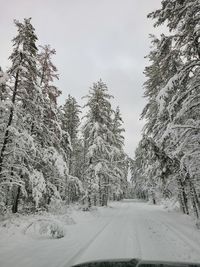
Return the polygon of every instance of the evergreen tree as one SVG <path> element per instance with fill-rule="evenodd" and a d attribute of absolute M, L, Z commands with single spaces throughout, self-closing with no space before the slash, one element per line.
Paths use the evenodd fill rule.
<path fill-rule="evenodd" d="M 127 156 L 124 151 L 124 139 L 123 132 L 125 131 L 123 127 L 122 128 L 123 121 L 121 116 L 119 107 L 117 107 L 115 112 L 114 113 L 114 119 L 113 117 L 111 132 L 112 130 L 113 137 L 111 140 L 110 144 L 112 147 L 113 154 L 112 157 L 110 164 L 111 164 L 111 171 L 112 169 L 111 176 L 112 178 L 110 184 L 111 182 L 111 195 L 112 193 L 114 199 L 118 198 L 118 199 L 123 197 L 125 195 L 127 187 L 127 178 L 128 172 L 127 174 L 128 168 L 128 160 Z"/>
<path fill-rule="evenodd" d="M 68 152 L 69 173 L 69 174 L 73 176 L 77 176 L 76 164 L 76 160 L 78 149 L 79 144 L 78 137 L 78 131 L 80 123 L 79 115 L 81 111 L 80 112 L 80 107 L 77 103 L 76 99 L 68 94 L 68 97 L 63 107 L 62 108 L 62 127 L 64 131 L 68 133 L 70 138 L 71 148 Z"/>
<path fill-rule="evenodd" d="M 199 135 L 199 77 L 199 26 L 198 17 L 200 6 L 198 1 L 181 1 L 164 1 L 161 4 L 161 8 L 148 16 L 156 20 L 155 26 L 158 26 L 166 22 L 170 33 L 168 36 L 162 34 L 160 40 L 154 37 L 153 42 L 154 48 L 150 53 L 149 57 L 151 65 L 145 68 L 145 73 L 148 79 L 145 84 L 145 96 L 149 100 L 141 116 L 146 119 L 145 132 L 148 136 L 148 140 L 155 140 L 150 142 L 153 153 L 152 155 L 156 155 L 155 151 L 160 151 L 158 155 L 165 155 L 165 157 L 143 157 L 145 164 L 146 171 L 151 165 L 156 172 L 153 176 L 155 180 L 155 185 L 159 184 L 160 173 L 163 181 L 159 189 L 160 193 L 164 191 L 167 184 L 169 189 L 173 184 L 177 189 L 172 192 L 179 200 L 183 212 L 189 213 L 192 209 L 199 218 L 199 201 L 198 197 L 199 191 L 197 175 L 198 176 L 199 170 L 197 162 L 199 161 L 199 145 L 198 141 Z M 171 176 L 166 171 L 166 162 L 171 165 Z M 152 180 L 150 173 L 147 177 L 148 181 Z M 163 166 L 165 171 L 163 174 Z"/>
<path fill-rule="evenodd" d="M 61 92 L 54 84 L 54 80 L 59 78 L 58 77 L 57 69 L 52 61 L 52 57 L 57 52 L 48 45 L 44 46 L 40 46 L 40 52 L 37 57 L 38 58 L 39 82 L 43 97 L 43 101 L 42 106 L 43 113 L 41 125 L 38 132 L 38 141 L 40 148 L 40 159 L 41 165 L 37 167 L 39 172 L 40 171 L 45 178 L 46 187 L 43 198 L 45 198 L 45 202 L 49 204 L 51 200 L 55 199 L 66 198 L 66 191 L 68 171 L 68 164 L 67 153 L 62 145 L 65 139 L 67 143 L 66 149 L 69 149 L 69 138 L 68 134 L 63 130 L 61 126 L 60 115 L 60 111 L 57 105 L 57 99 Z"/>
<path fill-rule="evenodd" d="M 110 116 L 113 112 L 111 107 L 110 100 L 112 96 L 108 94 L 108 89 L 105 83 L 101 80 L 96 83 L 94 83 L 92 88 L 91 88 L 87 97 L 88 101 L 86 105 L 85 105 L 88 109 L 85 119 L 86 120 L 83 129 L 83 133 L 85 141 L 86 160 L 85 162 L 86 166 L 85 173 L 86 178 L 85 183 L 87 191 L 88 198 L 88 202 L 89 208 L 92 204 L 92 200 L 96 204 L 97 200 L 101 206 L 107 205 L 108 200 L 110 176 L 111 171 L 110 168 L 110 161 L 112 154 L 112 147 L 109 142 L 112 133 L 109 128 L 110 120 Z"/>
<path fill-rule="evenodd" d="M 173 39 L 173 45 L 179 52 L 179 58 L 181 57 L 183 61 L 173 78 L 173 84 L 177 85 L 173 88 L 168 82 L 168 86 L 161 91 L 160 97 L 167 107 L 169 111 L 171 118 L 170 132 L 175 144 L 173 147 L 175 153 L 173 153 L 180 162 L 180 171 L 186 182 L 188 199 L 190 199 L 193 210 L 198 218 L 199 217 L 200 205 L 198 197 L 197 198 L 199 190 L 197 176 L 199 172 L 198 166 L 200 146 L 198 141 L 199 135 L 199 131 L 197 130 L 199 126 L 199 98 L 199 62 L 200 58 L 199 35 L 200 37 L 198 16 L 199 16 L 200 5 L 198 1 L 163 1 L 162 4 L 161 9 L 149 15 L 157 20 L 155 25 L 159 25 L 165 22 L 167 22 L 171 34 L 170 38 Z M 170 102 L 166 104 L 166 101 L 172 90 L 173 89 L 173 96 Z"/>
<path fill-rule="evenodd" d="M 10 98 L 11 104 L 8 113 L 8 118 L 3 135 L 1 148 L 0 151 L 0 175 L 2 183 L 8 185 L 13 192 L 13 212 L 17 211 L 18 202 L 20 194 L 24 189 L 25 182 L 30 175 L 32 161 L 29 157 L 31 152 L 32 154 L 35 148 L 33 140 L 31 136 L 33 123 L 34 124 L 37 107 L 36 103 L 40 93 L 38 92 L 37 81 L 36 56 L 37 52 L 36 42 L 37 38 L 35 34 L 34 29 L 30 22 L 30 19 L 24 19 L 24 23 L 21 23 L 15 20 L 15 24 L 18 30 L 18 35 L 13 40 L 13 51 L 10 57 L 12 64 L 9 73 L 11 80 L 12 94 Z"/>
<path fill-rule="evenodd" d="M 81 181 L 82 179 L 83 157 L 83 146 L 79 136 L 78 137 L 80 122 L 79 114 L 81 113 L 80 108 L 75 98 L 69 95 L 63 107 L 61 107 L 61 119 L 62 129 L 69 135 L 68 140 L 63 140 L 64 148 L 67 144 L 68 147 L 67 152 L 68 167 L 69 171 L 67 188 L 68 202 L 74 201 L 79 199 L 79 198 L 82 193 L 82 185 Z"/>
<path fill-rule="evenodd" d="M 8 75 L 0 68 L 0 149 L 4 141 L 3 140 L 5 131 L 7 124 L 9 114 L 10 104 L 9 98 L 10 90 L 7 84 L 9 78 Z M 8 186 L 0 182 L 0 213 L 4 211 L 5 210 L 6 200 L 6 196 L 8 192 Z"/>

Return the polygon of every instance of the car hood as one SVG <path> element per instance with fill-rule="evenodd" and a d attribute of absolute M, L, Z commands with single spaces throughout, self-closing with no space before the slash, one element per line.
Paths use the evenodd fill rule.
<path fill-rule="evenodd" d="M 115 260 L 110 259 L 112 260 L 102 260 L 96 261 L 86 262 L 79 264 L 71 266 L 74 267 L 200 267 L 200 263 L 184 262 L 164 261 L 158 261 L 134 259 L 118 259 L 120 260 L 114 259 Z"/>

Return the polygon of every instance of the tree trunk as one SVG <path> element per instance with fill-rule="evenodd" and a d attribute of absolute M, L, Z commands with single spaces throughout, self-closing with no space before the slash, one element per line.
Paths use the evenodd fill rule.
<path fill-rule="evenodd" d="M 97 206 L 97 197 L 95 193 L 94 198 L 94 206 Z"/>
<path fill-rule="evenodd" d="M 91 194 L 91 185 L 92 187 L 91 183 L 91 179 L 88 187 L 88 208 L 90 209 L 92 205 Z"/>
<path fill-rule="evenodd" d="M 183 213 L 187 214 L 187 215 L 189 214 L 188 203 L 187 196 L 185 190 L 184 185 L 180 177 L 179 177 L 177 181 L 179 190 L 179 199 L 180 203 Z"/>
<path fill-rule="evenodd" d="M 89 192 L 88 193 L 88 208 L 90 209 L 92 205 L 91 204 L 91 196 Z"/>
<path fill-rule="evenodd" d="M 198 203 L 196 202 L 195 193 L 196 191 L 193 184 L 191 180 L 191 178 L 188 173 L 187 177 L 189 181 L 190 193 L 191 200 L 194 212 L 196 216 L 196 218 L 199 218 L 199 216 Z M 198 197 L 197 200 L 198 202 Z"/>
<path fill-rule="evenodd" d="M 199 211 L 200 211 L 200 204 L 196 190 L 194 186 L 194 184 L 192 184 L 194 195 L 195 200 Z"/>
<path fill-rule="evenodd" d="M 98 191 L 99 195 L 99 205 L 102 206 L 102 201 L 103 203 L 102 196 L 102 190 L 101 185 L 100 178 L 99 176 L 98 188 L 99 187 L 98 189 L 99 193 Z"/>
<path fill-rule="evenodd" d="M 18 186 L 15 191 L 14 193 L 14 197 L 13 201 L 12 210 L 13 213 L 17 213 L 18 211 L 18 207 L 19 199 L 21 188 L 22 187 Z"/>
<path fill-rule="evenodd" d="M 68 161 L 69 161 L 68 165 L 68 169 L 69 175 L 72 175 L 73 177 L 72 168 L 72 153 L 73 152 L 69 151 L 69 156 Z"/>
<path fill-rule="evenodd" d="M 8 145 L 9 133 L 9 127 L 11 126 L 13 118 L 14 112 L 14 108 L 13 106 L 15 102 L 17 93 L 19 78 L 19 69 L 16 74 L 15 81 L 14 89 L 13 92 L 12 101 L 12 105 L 10 109 L 10 113 L 8 121 L 6 128 L 5 134 L 3 140 L 3 144 L 0 153 L 0 174 L 1 176 L 2 168 L 4 166 L 2 166 L 4 158 L 4 153 L 6 149 L 7 143 Z"/>

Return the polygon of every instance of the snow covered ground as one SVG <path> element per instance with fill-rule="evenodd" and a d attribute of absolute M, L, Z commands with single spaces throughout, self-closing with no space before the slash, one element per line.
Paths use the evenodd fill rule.
<path fill-rule="evenodd" d="M 26 231 L 28 225 L 37 219 L 33 217 L 15 218 L 13 223 L 1 223 L 0 232 L 0 267 L 45 267 L 68 266 L 86 261 L 101 259 L 134 258 L 157 260 L 186 261 L 200 262 L 200 231 L 195 228 L 194 223 L 190 217 L 176 212 L 169 212 L 159 206 L 155 206 L 140 202 L 127 200 L 122 202 L 112 203 L 106 208 L 99 208 L 90 212 L 85 212 L 75 209 L 71 209 L 70 213 L 65 216 L 55 217 L 51 216 L 46 219 L 58 222 L 63 226 L 65 234 L 64 238 L 56 239 L 51 239 L 46 237 L 42 238 L 33 235 L 32 231 Z M 42 216 L 38 219 L 42 220 Z"/>

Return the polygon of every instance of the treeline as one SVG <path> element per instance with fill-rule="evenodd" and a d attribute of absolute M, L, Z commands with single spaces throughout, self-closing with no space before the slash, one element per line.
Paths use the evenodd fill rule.
<path fill-rule="evenodd" d="M 199 17 L 200 11 L 200 4 L 198 0 L 162 0 L 160 9 L 147 16 L 156 20 L 155 26 L 165 25 L 170 33 L 166 35 L 162 34 L 160 38 L 152 37 L 152 49 L 148 57 L 150 65 L 144 69 L 147 79 L 144 85 L 144 95 L 147 99 L 147 103 L 142 113 L 141 117 L 145 119 L 145 125 L 142 138 L 135 152 L 135 158 L 132 164 L 132 178 L 136 190 L 139 196 L 147 197 L 151 198 L 154 203 L 158 201 L 162 198 L 171 198 L 178 201 L 183 212 L 187 214 L 194 213 L 198 219 L 200 212 L 200 42 L 200 21 Z"/>
<path fill-rule="evenodd" d="M 87 96 L 84 111 L 85 116 L 81 119 L 81 108 L 74 97 L 69 95 L 63 106 L 58 106 L 57 100 L 62 91 L 54 84 L 58 77 L 57 67 L 51 61 L 56 52 L 49 45 L 37 47 L 37 37 L 34 28 L 31 23 L 31 19 L 24 19 L 23 23 L 16 20 L 17 36 L 12 40 L 13 50 L 9 58 L 10 64 L 9 69 L 4 71 L 0 68 L 0 214 L 10 210 L 15 213 L 19 208 L 23 211 L 46 209 L 54 201 L 62 201 L 68 204 L 74 201 L 81 201 L 89 207 L 93 205 L 106 205 L 109 199 L 121 199 L 126 192 L 127 184 L 128 158 L 124 151 L 123 123 L 119 108 L 114 111 L 110 103 L 111 95 L 109 95 L 107 86 L 101 80 L 93 84 Z"/>

